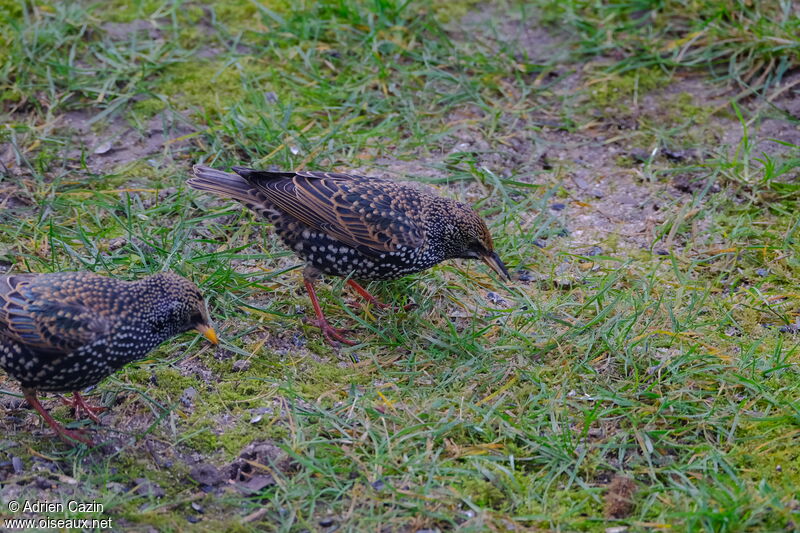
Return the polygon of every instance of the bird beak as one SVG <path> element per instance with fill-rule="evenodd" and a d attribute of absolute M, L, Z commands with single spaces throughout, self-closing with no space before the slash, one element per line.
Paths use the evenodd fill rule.
<path fill-rule="evenodd" d="M 214 345 L 218 345 L 219 341 L 214 329 L 208 325 L 201 325 L 196 327 L 196 330 L 200 333 L 206 338 Z"/>
<path fill-rule="evenodd" d="M 482 261 L 495 271 L 500 277 L 510 281 L 511 277 L 504 264 L 495 251 L 490 254 L 484 255 L 481 257 Z"/>

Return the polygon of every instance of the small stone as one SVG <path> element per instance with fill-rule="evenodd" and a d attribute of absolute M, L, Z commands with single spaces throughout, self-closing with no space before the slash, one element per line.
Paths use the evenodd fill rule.
<path fill-rule="evenodd" d="M 189 387 L 184 390 L 180 399 L 181 403 L 182 403 L 187 407 L 192 407 L 194 398 L 197 396 L 197 390 L 193 387 Z"/>
<path fill-rule="evenodd" d="M 658 249 L 655 251 L 656 255 L 665 256 L 666 256 L 670 255 L 668 250 L 663 249 Z"/>
<path fill-rule="evenodd" d="M 113 251 L 119 249 L 127 244 L 127 239 L 123 237 L 118 237 L 109 240 L 107 244 L 108 251 Z"/>
<path fill-rule="evenodd" d="M 109 152 L 112 148 L 112 142 L 108 141 L 101 144 L 97 147 L 95 148 L 94 153 L 94 154 L 101 155 Z"/>
<path fill-rule="evenodd" d="M 332 518 L 328 517 L 320 520 L 319 523 L 320 526 L 325 528 L 333 526 L 335 522 Z"/>
<path fill-rule="evenodd" d="M 632 159 L 638 162 L 645 162 L 649 160 L 651 156 L 651 151 L 639 148 L 631 150 L 629 154 Z"/>
<path fill-rule="evenodd" d="M 760 268 L 756 270 L 756 274 L 761 277 L 765 277 L 769 275 L 769 270 L 762 268 Z"/>
<path fill-rule="evenodd" d="M 566 205 L 562 203 L 555 203 L 550 205 L 550 209 L 551 209 L 555 211 L 561 211 L 565 209 Z"/>
<path fill-rule="evenodd" d="M 149 496 L 155 498 L 161 498 L 165 496 L 165 491 L 161 488 L 159 484 L 150 481 L 145 478 L 138 478 L 134 480 L 136 494 L 142 496 Z"/>
<path fill-rule="evenodd" d="M 15 474 L 20 474 L 24 472 L 24 467 L 22 461 L 19 457 L 15 456 L 13 456 L 11 460 L 12 466 Z"/>
<path fill-rule="evenodd" d="M 540 248 L 545 248 L 547 245 L 546 241 L 545 241 L 542 239 L 536 238 L 533 242 L 534 245 Z"/>
<path fill-rule="evenodd" d="M 379 479 L 371 483 L 371 485 L 374 489 L 379 491 L 384 489 L 385 488 L 385 484 L 383 480 Z"/>
<path fill-rule="evenodd" d="M 601 255 L 603 252 L 602 248 L 598 246 L 594 246 L 590 248 L 582 255 L 589 257 Z"/>
<path fill-rule="evenodd" d="M 37 488 L 44 490 L 48 490 L 55 489 L 56 487 L 55 483 L 49 479 L 42 477 L 37 476 L 35 479 L 35 484 Z"/>
<path fill-rule="evenodd" d="M 122 483 L 116 482 L 110 482 L 105 484 L 105 488 L 109 491 L 115 494 L 121 494 L 126 492 L 126 488 Z"/>
<path fill-rule="evenodd" d="M 191 504 L 191 508 L 198 513 L 202 514 L 204 513 L 204 509 L 201 505 L 196 502 L 192 502 Z"/>
<path fill-rule="evenodd" d="M 530 282 L 534 281 L 534 277 L 532 273 L 530 271 L 524 270 L 519 270 L 516 277 L 519 281 L 526 282 Z"/>
<path fill-rule="evenodd" d="M 190 523 L 194 524 L 199 522 L 203 519 L 202 518 L 195 515 L 189 515 L 191 516 L 187 516 L 187 521 Z"/>
<path fill-rule="evenodd" d="M 249 369 L 252 363 L 247 359 L 241 359 L 234 362 L 232 366 L 232 372 L 243 372 Z"/>
<path fill-rule="evenodd" d="M 495 305 L 501 305 L 506 303 L 505 299 L 499 294 L 495 292 L 488 292 L 487 295 L 487 299 L 491 303 Z"/>
<path fill-rule="evenodd" d="M 245 490 L 245 492 L 252 493 L 256 493 L 267 487 L 275 484 L 275 480 L 272 476 L 267 474 L 268 475 L 255 475 L 246 482 L 240 484 Z"/>
<path fill-rule="evenodd" d="M 201 463 L 193 467 L 190 472 L 190 478 L 201 485 L 208 485 L 212 486 L 220 484 L 223 480 L 220 471 L 213 465 Z"/>

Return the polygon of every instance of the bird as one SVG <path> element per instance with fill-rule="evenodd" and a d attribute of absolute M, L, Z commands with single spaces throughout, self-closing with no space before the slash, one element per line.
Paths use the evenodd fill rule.
<path fill-rule="evenodd" d="M 344 336 L 345 331 L 331 327 L 321 310 L 314 286 L 321 274 L 345 278 L 348 285 L 369 302 L 381 308 L 388 308 L 355 280 L 391 280 L 427 269 L 447 259 L 461 258 L 482 260 L 502 278 L 510 280 L 508 271 L 495 250 L 491 234 L 482 218 L 468 205 L 389 180 L 342 173 L 311 171 L 270 171 L 234 166 L 231 173 L 196 164 L 187 183 L 191 188 L 236 200 L 273 224 L 280 240 L 304 261 L 303 280 L 316 316 L 312 324 L 319 327 L 327 342 L 336 346 L 338 341 L 351 346 L 357 344 Z"/>
<path fill-rule="evenodd" d="M 171 272 L 155 274 L 136 281 L 124 281 L 87 272 L 5 274 L 0 277 L 0 367 L 11 377 L 19 382 L 25 399 L 63 440 L 72 444 L 76 441 L 92 446 L 91 440 L 60 425 L 38 401 L 37 392 L 73 392 L 73 402 L 62 400 L 72 405 L 77 415 L 82 407 L 93 421 L 100 422 L 94 413 L 103 409 L 87 405 L 79 391 L 96 384 L 128 363 L 143 358 L 160 344 L 178 334 L 195 329 L 214 344 L 219 343 L 204 300 L 196 284 Z"/>

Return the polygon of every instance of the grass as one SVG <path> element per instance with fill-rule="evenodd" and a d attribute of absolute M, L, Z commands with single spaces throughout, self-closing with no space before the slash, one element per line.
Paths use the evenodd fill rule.
<path fill-rule="evenodd" d="M 787 103 L 796 97 L 797 17 L 784 2 L 675 2 L 491 4 L 343 0 L 339 2 L 0 2 L 0 97 L 4 127 L 0 131 L 0 270 L 22 271 L 90 270 L 126 279 L 170 269 L 195 280 L 207 296 L 224 346 L 215 350 L 193 335 L 180 336 L 111 377 L 89 394 L 111 408 L 97 434 L 115 445 L 101 449 L 67 448 L 41 427 L 40 419 L 13 402 L 19 396 L 11 379 L 2 384 L 8 406 L 0 467 L 0 499 L 100 500 L 118 527 L 164 531 L 343 530 L 511 530 L 601 531 L 619 525 L 631 530 L 790 531 L 798 522 L 798 374 L 797 305 L 798 253 L 797 120 Z M 397 314 L 343 305 L 354 297 L 335 279 L 319 287 L 324 309 L 335 325 L 353 327 L 359 346 L 334 351 L 302 319 L 311 309 L 300 287 L 300 263 L 251 212 L 185 188 L 188 169 L 194 162 L 359 171 L 413 181 L 473 204 L 487 219 L 501 256 L 519 279 L 504 285 L 480 265 L 454 261 L 397 282 L 370 285 L 378 296 L 397 305 L 414 300 L 418 308 Z M 635 480 L 630 503 L 611 510 L 608 493 L 620 476 Z M 227 480 L 241 463 L 268 482 L 251 492 Z M 197 464 L 219 468 L 222 484 L 197 481 Z M 253 442 L 274 445 L 270 452 L 250 452 Z M 66 408 L 52 408 L 58 419 L 73 421 Z"/>

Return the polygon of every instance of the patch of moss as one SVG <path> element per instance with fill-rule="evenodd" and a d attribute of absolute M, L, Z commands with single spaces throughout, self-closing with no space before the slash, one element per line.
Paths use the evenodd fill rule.
<path fill-rule="evenodd" d="M 178 109 L 194 108 L 201 115 L 212 116 L 221 114 L 241 99 L 244 94 L 240 72 L 233 66 L 224 64 L 218 61 L 197 60 L 191 62 L 175 64 L 166 69 L 159 85 L 155 90 L 163 95 L 163 99 Z M 247 64 L 247 59 L 242 59 L 240 63 Z"/>
<path fill-rule="evenodd" d="M 663 108 L 671 110 L 672 116 L 676 119 L 675 122 L 684 121 L 688 120 L 697 124 L 703 123 L 707 121 L 713 109 L 711 106 L 707 106 L 696 105 L 696 97 L 687 92 L 682 92 L 665 102 Z"/>
<path fill-rule="evenodd" d="M 358 383 L 366 379 L 356 374 L 349 368 L 343 368 L 336 365 L 328 364 L 312 364 L 303 377 L 303 381 L 297 384 L 297 389 L 306 396 L 312 398 L 318 398 L 323 394 L 332 392 L 331 383 L 340 383 L 340 390 L 348 383 Z M 335 397 L 331 395 L 331 400 Z"/>
<path fill-rule="evenodd" d="M 476 9 L 482 2 L 479 0 L 463 0 L 459 2 L 447 2 L 438 0 L 432 3 L 432 9 L 435 16 L 438 20 L 445 23 L 453 21 L 457 21 L 462 18 L 470 12 Z"/>
<path fill-rule="evenodd" d="M 783 490 L 793 490 L 800 485 L 800 449 L 797 445 L 796 439 L 789 436 L 775 435 L 775 438 L 766 438 L 765 433 L 771 433 L 770 429 L 765 432 L 763 423 L 743 425 L 737 444 L 730 453 L 735 463 L 741 465 L 739 475 L 755 484 L 764 482 L 768 483 L 773 487 L 779 487 Z"/>
<path fill-rule="evenodd" d="M 470 500 L 481 507 L 487 507 L 496 510 L 502 510 L 508 499 L 499 488 L 490 482 L 482 479 L 465 479 L 459 483 L 459 491 L 461 495 Z"/>
<path fill-rule="evenodd" d="M 0 31 L 0 60 L 0 64 L 3 64 L 8 56 L 8 52 L 13 44 L 14 33 L 11 29 L 11 24 L 21 21 L 23 12 L 22 7 L 23 3 L 16 0 L 0 0 Z M 22 95 L 16 91 L 5 90 L 0 93 L 0 103 L 4 100 L 19 101 Z"/>
<path fill-rule="evenodd" d="M 276 441 L 284 439 L 288 437 L 288 430 L 284 427 L 275 425 L 257 424 L 252 424 L 248 421 L 244 421 L 233 428 L 227 430 L 217 437 L 218 446 L 228 454 L 226 460 L 234 457 L 240 453 L 242 449 L 254 441 L 267 439 Z"/>
<path fill-rule="evenodd" d="M 144 100 L 138 101 L 133 104 L 131 110 L 138 115 L 146 119 L 156 115 L 164 110 L 167 106 L 166 102 L 157 98 L 149 98 Z"/>
<path fill-rule="evenodd" d="M 114 169 L 114 173 L 116 176 L 116 180 L 122 183 L 126 182 L 131 179 L 146 180 L 151 183 L 161 176 L 158 170 L 144 160 L 136 160 L 124 164 Z"/>
<path fill-rule="evenodd" d="M 664 86 L 668 81 L 668 77 L 661 69 L 653 68 L 642 68 L 621 74 L 609 74 L 604 76 L 590 87 L 590 97 L 593 105 L 600 108 L 610 108 L 615 111 L 625 108 L 636 95 L 640 96 L 652 90 Z"/>
<path fill-rule="evenodd" d="M 117 22 L 121 23 L 148 18 L 160 8 L 164 5 L 162 0 L 110 0 L 101 4 L 96 12 L 102 19 L 111 22 Z"/>
<path fill-rule="evenodd" d="M 155 375 L 158 386 L 153 389 L 154 394 L 164 398 L 168 398 L 176 401 L 187 388 L 192 387 L 198 388 L 201 386 L 196 377 L 192 376 L 184 376 L 178 371 L 172 368 L 161 368 L 155 371 Z"/>

